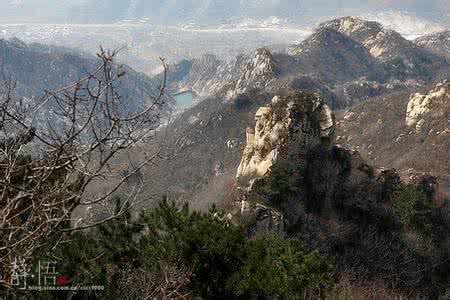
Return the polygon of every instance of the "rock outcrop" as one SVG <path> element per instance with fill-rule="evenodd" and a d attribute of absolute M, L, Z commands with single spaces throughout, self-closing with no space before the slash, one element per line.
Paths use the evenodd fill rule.
<path fill-rule="evenodd" d="M 206 54 L 201 57 L 192 61 L 191 64 L 190 70 L 186 76 L 179 84 L 179 87 L 175 87 L 176 90 L 191 90 L 201 97 L 206 96 L 213 92 L 216 92 L 219 87 L 217 85 L 216 75 L 223 62 L 214 55 L 210 54 Z"/>
<path fill-rule="evenodd" d="M 247 141 L 237 173 L 237 179 L 242 183 L 247 182 L 252 179 L 266 175 L 277 161 L 280 157 L 281 153 L 286 150 L 286 147 L 295 147 L 294 151 L 301 152 L 306 152 L 306 147 L 310 147 L 324 142 L 332 140 L 334 135 L 334 117 L 330 108 L 317 96 L 307 95 L 303 93 L 298 93 L 285 96 L 275 96 L 270 105 L 260 108 L 255 115 L 256 127 L 247 129 Z"/>
<path fill-rule="evenodd" d="M 261 180 L 270 177 L 272 167 L 290 159 L 294 156 L 299 157 L 306 157 L 308 150 L 320 144 L 330 148 L 334 135 L 334 116 L 331 110 L 316 93 L 294 92 L 285 96 L 275 96 L 269 105 L 259 108 L 255 116 L 256 123 L 255 128 L 248 128 L 246 146 L 242 155 L 242 159 L 238 169 L 236 177 L 241 186 L 242 193 L 239 200 L 240 211 L 241 217 L 246 220 L 248 235 L 259 233 L 269 233 L 281 235 L 285 235 L 285 222 L 284 215 L 277 210 L 258 201 L 255 203 L 254 199 L 255 191 Z"/>
<path fill-rule="evenodd" d="M 283 214 L 270 207 L 257 203 L 253 206 L 244 199 L 241 203 L 240 214 L 243 219 L 248 220 L 244 223 L 248 224 L 246 230 L 248 235 L 253 235 L 257 233 L 267 233 L 276 234 L 281 236 L 285 235 L 285 222 Z"/>
<path fill-rule="evenodd" d="M 421 89 L 412 94 L 406 91 L 388 96 L 377 97 L 352 108 L 348 113 L 337 113 L 337 138 L 340 144 L 357 149 L 371 163 L 377 166 L 386 166 L 395 167 L 401 175 L 402 180 L 408 181 L 411 173 L 430 173 L 440 181 L 442 193 L 450 198 L 450 151 L 450 95 L 450 82 L 444 81 L 425 92 Z"/>
<path fill-rule="evenodd" d="M 248 129 L 247 142 L 237 174 L 241 193 L 237 199 L 241 215 L 244 219 L 250 234 L 265 232 L 280 234 L 298 227 L 310 213 L 329 219 L 342 217 L 361 218 L 361 216 L 373 218 L 385 218 L 385 211 L 379 207 L 379 203 L 389 198 L 399 183 L 398 175 L 394 170 L 378 173 L 369 165 L 357 151 L 334 144 L 335 124 L 333 113 L 316 94 L 295 92 L 285 96 L 274 97 L 270 105 L 260 108 L 256 114 L 256 129 Z"/>
<path fill-rule="evenodd" d="M 275 66 L 274 59 L 271 52 L 264 48 L 256 50 L 253 58 L 250 58 L 248 62 L 241 66 L 240 76 L 236 83 L 232 85 L 227 96 L 231 98 L 244 93 L 250 89 L 263 88 L 267 87 L 269 83 L 273 78 L 276 67 Z"/>
<path fill-rule="evenodd" d="M 415 127 L 416 131 L 420 131 L 421 128 L 425 123 L 424 117 L 432 110 L 433 106 L 437 105 L 441 102 L 449 99 L 450 95 L 450 83 L 446 81 L 438 84 L 434 87 L 436 88 L 425 94 L 418 93 L 412 94 L 409 101 L 407 106 L 406 117 L 406 125 L 410 127 Z"/>
<path fill-rule="evenodd" d="M 224 92 L 227 98 L 232 98 L 244 93 L 251 88 L 265 88 L 273 77 L 275 70 L 274 58 L 269 50 L 263 48 L 255 51 L 254 55 L 241 55 L 225 61 L 219 60 L 216 56 L 209 54 L 193 60 L 191 68 L 187 75 L 172 88 L 176 90 L 184 90 L 189 89 L 193 91 L 200 97 L 206 97 L 220 92 Z"/>

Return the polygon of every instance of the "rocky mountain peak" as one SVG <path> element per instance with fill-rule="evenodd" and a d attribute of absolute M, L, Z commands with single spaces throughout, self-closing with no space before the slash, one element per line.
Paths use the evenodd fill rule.
<path fill-rule="evenodd" d="M 365 34 L 372 32 L 379 32 L 383 30 L 382 25 L 376 22 L 372 22 L 363 20 L 357 17 L 351 16 L 339 18 L 333 20 L 322 23 L 319 26 L 319 28 L 329 28 L 345 34 L 351 36 L 355 36 Z"/>
<path fill-rule="evenodd" d="M 253 57 L 249 57 L 245 63 L 241 65 L 240 70 L 240 74 L 239 78 L 233 86 L 229 90 L 227 95 L 230 99 L 249 90 L 253 88 L 262 88 L 267 87 L 272 78 L 274 77 L 276 68 L 273 56 L 269 50 L 265 48 L 261 48 L 256 50 Z"/>
<path fill-rule="evenodd" d="M 175 82 L 175 89 L 182 90 L 191 89 L 202 98 L 210 96 L 220 92 L 224 93 L 228 99 L 244 93 L 250 89 L 255 88 L 265 88 L 276 73 L 276 69 L 273 55 L 268 49 L 262 48 L 257 50 L 251 55 L 242 55 L 226 60 L 219 60 L 215 55 L 204 55 L 200 58 L 193 60 L 190 69 L 180 82 Z"/>
<path fill-rule="evenodd" d="M 389 59 L 396 55 L 399 50 L 407 46 L 410 47 L 414 44 L 404 38 L 398 33 L 392 30 L 383 27 L 380 23 L 367 21 L 354 17 L 344 17 L 320 24 L 318 28 L 328 28 L 333 29 L 346 35 L 359 42 L 365 46 L 373 56 L 382 59 Z"/>
<path fill-rule="evenodd" d="M 264 106 L 259 108 L 255 115 L 256 124 L 254 128 L 247 128 L 247 141 L 236 176 L 239 182 L 245 183 L 252 179 L 263 176 L 270 172 L 272 166 L 284 157 L 297 153 L 301 153 L 305 154 L 307 150 L 315 145 L 327 143 L 334 138 L 334 117 L 330 108 L 317 95 L 300 92 L 295 92 L 285 96 L 275 96 L 268 106 Z"/>
<path fill-rule="evenodd" d="M 243 74 L 247 78 L 265 76 L 272 75 L 275 68 L 274 65 L 274 61 L 272 53 L 266 48 L 260 48 L 262 49 L 257 49 L 255 53 L 253 58 L 251 58 L 250 62 L 244 66 Z"/>
<path fill-rule="evenodd" d="M 335 30 L 350 37 L 352 39 L 361 44 L 369 51 L 370 55 L 377 59 L 384 64 L 384 68 L 391 78 L 403 80 L 410 79 L 418 79 L 428 81 L 437 75 L 435 70 L 441 70 L 448 69 L 449 65 L 444 58 L 432 53 L 426 49 L 417 45 L 403 37 L 402 35 L 395 31 L 384 27 L 379 23 L 366 21 L 353 17 L 344 17 L 320 24 L 319 28 L 326 28 Z"/>
<path fill-rule="evenodd" d="M 349 46 L 357 48 L 363 49 L 364 47 L 348 36 L 344 33 L 332 28 L 326 27 L 319 27 L 313 34 L 297 46 L 297 52 L 294 51 L 294 54 L 299 55 L 305 51 L 309 51 L 310 48 L 324 47 L 328 47 L 333 46 L 333 48 L 337 48 L 343 50 Z"/>
<path fill-rule="evenodd" d="M 385 77 L 383 69 L 381 65 L 369 52 L 363 45 L 343 33 L 332 28 L 324 27 L 319 27 L 314 34 L 299 44 L 293 47 L 291 52 L 294 54 L 300 67 L 298 69 L 302 72 L 311 76 L 319 77 L 329 84 L 333 84 L 337 82 L 346 82 L 362 78 L 373 80 L 381 80 Z"/>

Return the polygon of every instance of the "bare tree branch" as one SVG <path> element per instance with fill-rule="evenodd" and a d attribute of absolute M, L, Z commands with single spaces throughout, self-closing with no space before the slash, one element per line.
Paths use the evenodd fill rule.
<path fill-rule="evenodd" d="M 135 183 L 129 190 L 119 210 L 100 220 L 86 220 L 82 218 L 82 222 L 74 222 L 74 211 L 81 205 L 89 207 L 96 205 L 108 206 L 116 192 L 121 191 L 145 167 L 160 157 L 165 138 L 158 139 L 159 145 L 150 152 L 145 144 L 156 139 L 157 134 L 164 136 L 165 132 L 158 133 L 161 122 L 167 76 L 167 64 L 161 59 L 165 75 L 157 91 L 143 99 L 132 99 L 121 94 L 120 87 L 126 72 L 113 61 L 117 51 L 110 52 L 101 48 L 98 56 L 100 61 L 99 66 L 75 83 L 54 91 L 46 91 L 44 96 L 33 103 L 28 103 L 23 99 L 16 99 L 14 95 L 16 84 L 11 78 L 6 79 L 0 89 L 0 286 L 9 286 L 8 268 L 16 256 L 30 261 L 44 248 L 51 248 L 53 243 L 58 242 L 68 231 L 86 229 L 117 218 L 142 202 L 137 199 L 144 182 Z M 121 176 L 121 159 L 132 158 L 131 169 L 126 176 Z M 130 151 L 141 151 L 139 156 L 130 155 Z"/>

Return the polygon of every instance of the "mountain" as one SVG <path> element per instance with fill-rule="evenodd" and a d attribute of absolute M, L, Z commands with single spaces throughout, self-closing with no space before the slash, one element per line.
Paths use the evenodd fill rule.
<path fill-rule="evenodd" d="M 29 98 L 42 96 L 47 91 L 51 91 L 68 85 L 75 82 L 84 77 L 90 72 L 94 71 L 99 62 L 97 57 L 79 51 L 61 47 L 49 46 L 38 44 L 27 44 L 17 39 L 5 40 L 0 38 L 0 64 L 2 71 L 2 75 L 4 79 L 11 78 L 17 82 L 16 92 L 18 96 L 24 96 Z M 121 96 L 136 99 L 135 104 L 130 104 L 130 108 L 134 105 L 138 105 L 148 99 L 149 94 L 155 94 L 159 83 L 125 65 L 121 68 L 128 74 L 122 77 L 119 89 Z"/>
<path fill-rule="evenodd" d="M 430 298 L 442 286 L 432 278 L 439 278 L 446 287 L 448 282 L 448 217 L 443 195 L 450 195 L 450 185 L 448 164 L 449 102 L 450 83 L 445 82 L 435 87 L 421 87 L 432 80 L 415 73 L 399 77 L 388 67 L 391 60 L 410 53 L 396 47 L 411 47 L 411 52 L 438 58 L 444 67 L 444 59 L 408 42 L 400 40 L 398 45 L 389 51 L 393 56 L 375 57 L 362 42 L 336 29 L 321 27 L 305 41 L 291 48 L 291 54 L 273 52 L 263 48 L 227 61 L 210 55 L 175 66 L 170 89 L 192 89 L 201 95 L 201 101 L 179 114 L 167 128 L 168 144 L 173 146 L 165 150 L 162 156 L 171 158 L 159 162 L 143 176 L 150 179 L 148 192 L 166 194 L 171 201 L 188 202 L 193 209 L 206 211 L 212 203 L 231 211 L 245 224 L 247 235 L 264 232 L 300 239 L 309 247 L 336 258 L 339 272 L 350 272 L 357 282 L 387 282 L 394 289 L 404 289 Z M 406 223 L 398 210 L 414 210 L 422 205 L 433 208 L 418 212 L 417 218 L 428 222 L 423 226 L 434 232 L 433 237 L 424 239 L 422 233 Z M 331 108 L 340 108 L 335 118 Z M 427 268 L 435 260 L 437 268 Z M 360 101 L 355 107 L 342 109 Z"/>
<path fill-rule="evenodd" d="M 265 232 L 293 239 L 298 238 L 307 246 L 335 259 L 337 278 L 344 273 L 350 272 L 354 277 L 353 281 L 364 284 L 375 279 L 382 286 L 388 283 L 392 289 L 426 297 L 445 292 L 449 279 L 442 270 L 448 270 L 450 220 L 448 216 L 448 205 L 442 204 L 435 178 L 428 175 L 418 177 L 415 185 L 408 185 L 400 179 L 399 175 L 394 169 L 376 169 L 355 150 L 334 144 L 335 124 L 333 114 L 319 96 L 297 91 L 275 96 L 270 103 L 259 108 L 255 115 L 255 125 L 248 128 L 246 143 L 237 173 L 237 193 L 228 201 L 235 200 L 235 216 L 245 224 L 245 232 L 251 237 Z M 407 214 L 418 214 L 410 224 L 401 216 L 407 211 L 399 209 L 399 205 L 410 203 L 414 201 Z M 419 224 L 427 224 L 428 233 L 422 230 Z M 435 237 L 426 239 L 423 244 L 419 241 L 427 235 Z M 371 298 L 360 294 L 354 297 L 360 299 Z M 430 251 L 420 251 L 425 243 Z M 434 93 L 442 95 L 441 86 Z M 427 268 L 433 260 L 435 266 Z M 385 295 L 380 298 L 396 298 Z"/>
<path fill-rule="evenodd" d="M 295 46 L 294 55 L 290 55 L 285 53 L 273 52 L 265 48 L 258 49 L 251 55 L 240 55 L 232 59 L 223 61 L 212 55 L 205 55 L 188 63 L 183 62 L 173 68 L 171 86 L 172 90 L 193 90 L 200 98 L 214 95 L 219 92 L 226 96 L 230 99 L 253 89 L 264 89 L 272 91 L 289 86 L 324 93 L 327 101 L 334 107 L 342 107 L 354 100 L 352 95 L 348 94 L 339 99 L 334 94 L 333 89 L 339 89 L 340 85 L 355 81 L 360 85 L 360 80 L 383 82 L 385 76 L 383 66 L 368 53 L 367 49 L 347 36 L 336 31 L 328 29 L 322 29 L 312 35 L 302 43 Z"/>
<path fill-rule="evenodd" d="M 319 28 L 326 28 L 333 29 L 346 35 L 365 46 L 373 56 L 382 60 L 388 60 L 393 58 L 402 53 L 407 48 L 411 47 L 413 44 L 404 38 L 398 33 L 392 30 L 386 29 L 378 22 L 374 22 L 366 21 L 356 17 L 343 17 L 319 24 Z"/>
<path fill-rule="evenodd" d="M 178 79 L 170 81 L 170 87 L 175 90 L 191 90 L 200 97 L 207 97 L 219 93 L 231 99 L 252 89 L 269 89 L 274 87 L 287 74 L 282 71 L 290 71 L 288 70 L 283 70 L 279 64 L 280 60 L 280 56 L 274 56 L 271 51 L 265 48 L 261 48 L 256 50 L 252 55 L 239 55 L 234 58 L 227 60 L 220 60 L 216 56 L 208 54 L 193 60 L 189 63 L 183 63 L 187 66 L 187 70 L 179 65 L 174 66 L 175 72 L 170 76 Z"/>
<path fill-rule="evenodd" d="M 446 57 L 450 61 L 450 31 L 445 31 L 423 36 L 416 39 L 415 43 L 421 47 L 428 49 L 432 52 L 443 57 Z"/>
<path fill-rule="evenodd" d="M 403 177 L 409 180 L 418 174 L 429 172 L 438 177 L 441 182 L 443 192 L 450 196 L 450 168 L 447 162 L 450 161 L 449 151 L 450 147 L 450 84 L 447 80 L 433 87 L 423 88 L 415 93 L 404 92 L 389 96 L 375 97 L 354 107 L 347 112 L 337 114 L 337 139 L 340 144 L 350 146 L 361 152 L 374 165 L 382 167 L 388 166 L 396 168 L 401 173 Z"/>
<path fill-rule="evenodd" d="M 426 80 L 436 77 L 436 70 L 449 68 L 448 63 L 441 57 L 415 44 L 411 41 L 407 40 L 398 33 L 390 29 L 387 29 L 377 22 L 370 22 L 354 17 L 345 17 L 325 22 L 319 25 L 320 28 L 328 28 L 333 29 L 347 35 L 367 48 L 372 55 L 384 63 L 386 71 L 390 73 L 392 77 L 404 79 L 412 78 Z"/>
<path fill-rule="evenodd" d="M 399 174 L 388 165 L 384 168 L 376 168 L 364 159 L 364 153 L 335 143 L 337 125 L 332 112 L 319 95 L 285 89 L 272 93 L 248 92 L 230 102 L 221 97 L 208 98 L 181 114 L 169 128 L 170 143 L 175 145 L 168 152 L 170 159 L 159 162 L 144 175 L 149 179 L 149 192 L 156 193 L 163 190 L 169 199 L 181 203 L 188 202 L 192 209 L 207 211 L 212 203 L 232 213 L 230 219 L 245 224 L 245 233 L 252 237 L 258 233 L 269 233 L 303 240 L 305 247 L 336 258 L 338 273 L 352 272 L 353 282 L 371 285 L 372 280 L 383 286 L 383 282 L 396 290 L 430 296 L 441 288 L 433 278 L 441 278 L 446 285 L 448 278 L 439 271 L 448 267 L 448 223 L 445 213 L 448 207 L 436 208 L 425 217 L 437 239 L 420 240 L 421 235 L 402 224 L 396 204 L 402 189 L 407 193 L 413 193 L 417 188 L 401 181 Z M 418 184 L 417 191 L 429 195 L 426 203 L 432 202 L 439 192 L 433 177 L 418 175 L 413 182 Z M 393 113 L 384 111 L 390 106 L 381 107 L 378 103 L 378 113 L 389 118 Z M 359 124 L 358 133 L 372 128 Z M 395 277 L 400 267 L 404 272 Z M 400 120 L 405 123 L 405 114 Z M 431 265 L 440 267 L 426 268 Z"/>
<path fill-rule="evenodd" d="M 297 67 L 299 71 L 312 76 L 318 77 L 331 84 L 341 82 L 346 82 L 364 77 L 370 80 L 374 80 L 383 81 L 385 76 L 381 64 L 372 56 L 366 48 L 351 38 L 335 30 L 323 27 L 319 29 L 307 39 L 295 47 L 291 50 L 299 62 Z"/>
<path fill-rule="evenodd" d="M 224 60 L 210 54 L 174 66 L 170 82 L 171 89 L 175 91 L 190 90 L 195 92 L 199 99 L 214 95 L 219 92 L 226 94 L 229 99 L 251 89 L 265 88 L 273 91 L 283 87 L 294 87 L 324 93 L 327 101 L 333 108 L 341 108 L 361 101 L 370 97 L 406 89 L 411 90 L 429 82 L 443 74 L 450 73 L 450 65 L 445 59 L 403 38 L 399 33 L 385 28 L 376 22 L 369 22 L 353 17 L 346 17 L 323 23 L 310 36 L 300 43 L 291 46 L 283 51 L 271 51 L 264 47 L 251 54 L 239 55 L 233 58 Z"/>
<path fill-rule="evenodd" d="M 347 140 L 342 136 L 350 136 L 350 141 L 356 141 L 381 151 L 388 149 L 385 155 L 375 160 L 364 147 L 360 152 L 378 167 L 398 167 L 403 176 L 406 166 L 402 163 L 408 150 L 398 151 L 394 142 L 402 133 L 408 135 L 411 129 L 397 129 L 396 124 L 405 125 L 406 109 L 410 94 L 429 84 L 430 80 L 421 79 L 420 75 L 411 74 L 411 78 L 396 77 L 386 66 L 390 59 L 405 52 L 395 47 L 389 51 L 393 54 L 385 59 L 371 55 L 370 49 L 350 35 L 354 35 L 362 42 L 365 36 L 370 36 L 370 27 L 376 32 L 384 29 L 377 23 L 366 22 L 356 23 L 359 19 L 354 19 L 353 25 L 360 24 L 363 29 L 336 30 L 327 26 L 320 27 L 307 39 L 301 43 L 290 47 L 290 51 L 281 53 L 262 48 L 249 55 L 241 55 L 229 60 L 221 60 L 210 54 L 172 67 L 170 89 L 174 91 L 191 89 L 198 95 L 197 104 L 183 112 L 171 123 L 169 135 L 177 145 L 172 154 L 173 160 L 168 161 L 154 174 L 146 176 L 155 180 L 153 186 L 158 186 L 175 198 L 205 200 L 214 192 L 226 196 L 226 186 L 233 181 L 234 171 L 239 166 L 239 155 L 246 141 L 246 127 L 254 122 L 253 117 L 260 106 L 267 105 L 275 95 L 281 95 L 291 90 L 319 93 L 325 102 L 333 109 L 345 109 L 357 104 L 351 111 L 361 108 L 361 121 L 367 115 L 374 116 L 362 123 L 342 121 L 341 113 L 338 114 L 338 131 L 344 130 L 342 123 L 352 134 L 338 134 L 340 143 Z M 396 47 L 407 47 L 420 53 L 439 58 L 440 62 L 446 61 L 400 37 Z M 436 171 L 436 176 L 442 166 L 419 168 L 419 172 Z M 379 119 L 387 124 L 381 133 L 375 129 Z M 426 153 L 411 144 L 418 157 Z M 341 20 L 334 20 L 331 24 L 340 24 Z M 354 147 L 363 146 L 355 143 Z M 353 146 L 349 141 L 346 145 Z"/>

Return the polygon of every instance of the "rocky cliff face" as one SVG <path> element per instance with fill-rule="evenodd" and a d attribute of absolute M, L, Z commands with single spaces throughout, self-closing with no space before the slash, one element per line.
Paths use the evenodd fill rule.
<path fill-rule="evenodd" d="M 285 235 L 285 219 L 283 214 L 262 201 L 254 201 L 254 196 L 261 182 L 271 177 L 272 169 L 287 162 L 294 157 L 297 164 L 300 157 L 306 160 L 308 151 L 319 146 L 329 149 L 334 136 L 334 116 L 331 110 L 318 95 L 301 92 L 293 92 L 284 96 L 275 96 L 269 105 L 261 107 L 256 111 L 255 118 L 256 124 L 254 128 L 248 128 L 246 144 L 236 176 L 239 183 L 243 188 L 239 203 L 241 217 L 247 220 L 249 234 L 268 232 L 281 235 Z"/>
<path fill-rule="evenodd" d="M 227 98 L 232 98 L 244 93 L 252 89 L 263 89 L 268 87 L 276 72 L 276 68 L 274 58 L 272 54 L 269 50 L 263 48 L 257 50 L 252 58 L 249 59 L 246 63 L 241 66 L 239 79 L 234 84 L 233 82 L 227 93 Z"/>
<path fill-rule="evenodd" d="M 432 90 L 425 94 L 417 93 L 411 95 L 410 100 L 407 105 L 406 118 L 406 125 L 410 127 L 415 127 L 417 131 L 421 131 L 420 130 L 425 123 L 425 116 L 432 111 L 434 107 L 436 109 L 446 103 L 449 104 L 450 98 L 450 82 L 445 81 L 436 85 L 435 89 Z"/>
<path fill-rule="evenodd" d="M 331 109 L 318 97 L 308 99 L 309 103 L 298 103 L 298 98 L 304 95 L 290 95 L 285 97 L 279 96 L 274 97 L 270 105 L 259 108 L 255 116 L 256 124 L 255 128 L 247 128 L 247 135 L 246 146 L 243 153 L 241 162 L 237 172 L 237 178 L 241 183 L 267 174 L 278 160 L 288 144 L 288 140 L 295 140 L 297 149 L 294 151 L 306 153 L 308 147 L 313 147 L 323 142 L 332 140 L 334 133 L 334 118 Z"/>
<path fill-rule="evenodd" d="M 183 90 L 188 89 L 192 90 L 199 96 L 204 98 L 220 92 L 226 95 L 227 98 L 232 98 L 244 93 L 250 89 L 265 88 L 273 77 L 275 72 L 275 66 L 274 59 L 270 51 L 266 49 L 257 49 L 253 55 L 241 55 L 227 61 L 222 61 L 218 59 L 213 55 L 205 55 L 198 59 L 193 60 L 191 68 L 189 72 L 180 82 L 176 83 L 174 89 L 179 89 Z"/>
<path fill-rule="evenodd" d="M 255 128 L 247 129 L 247 142 L 237 174 L 241 192 L 238 199 L 241 217 L 245 219 L 250 234 L 257 232 L 269 232 L 277 234 L 284 234 L 305 220 L 305 210 L 327 219 L 342 215 L 344 211 L 352 211 L 355 215 L 367 213 L 377 215 L 380 211 L 372 211 L 386 190 L 393 191 L 391 184 L 398 184 L 398 180 L 391 180 L 399 177 L 393 170 L 388 177 L 386 172 L 377 172 L 368 165 L 358 152 L 334 144 L 335 124 L 333 113 L 317 95 L 300 92 L 294 92 L 285 96 L 275 96 L 269 105 L 260 108 L 255 115 L 256 123 Z"/>
<path fill-rule="evenodd" d="M 240 59 L 233 60 L 226 62 L 219 60 L 215 55 L 207 54 L 198 59 L 193 59 L 191 67 L 187 75 L 177 85 L 176 89 L 182 90 L 189 89 L 196 93 L 199 97 L 206 97 L 219 91 L 228 82 L 236 79 L 236 69 Z"/>

